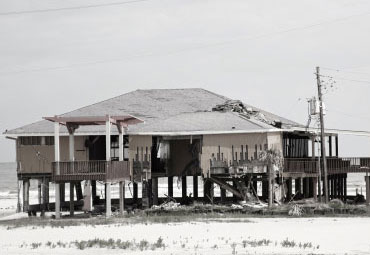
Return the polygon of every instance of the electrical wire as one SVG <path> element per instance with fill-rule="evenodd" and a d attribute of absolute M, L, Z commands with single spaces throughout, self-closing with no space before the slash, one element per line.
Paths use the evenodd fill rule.
<path fill-rule="evenodd" d="M 340 80 L 355 82 L 360 83 L 366 83 L 361 85 L 368 86 L 370 86 L 366 84 L 370 84 L 370 80 L 365 80 L 349 79 L 344 77 L 340 77 L 334 76 L 324 75 L 320 74 L 320 77 L 334 78 Z M 345 83 L 344 85 L 346 85 Z"/>
<path fill-rule="evenodd" d="M 6 75 L 24 73 L 44 71 L 48 71 L 65 69 L 69 69 L 75 67 L 79 67 L 93 65 L 103 64 L 115 62 L 122 62 L 131 59 L 139 57 L 146 57 L 159 56 L 172 55 L 176 54 L 195 50 L 199 50 L 212 47 L 218 47 L 237 42 L 241 40 L 245 41 L 249 41 L 287 33 L 309 29 L 323 25 L 344 21 L 357 17 L 365 16 L 370 15 L 370 12 L 365 12 L 363 13 L 357 14 L 335 19 L 315 23 L 308 25 L 295 27 L 274 32 L 257 35 L 249 37 L 247 36 L 242 36 L 232 39 L 225 41 L 185 48 L 164 53 L 156 53 L 140 54 L 113 59 L 93 61 L 91 62 L 85 62 L 67 65 L 32 69 L 15 71 L 1 72 L 0 73 L 1 76 Z M 148 0 L 137 0 L 140 1 L 150 1 Z"/>
<path fill-rule="evenodd" d="M 57 8 L 41 9 L 31 10 L 17 11 L 1 12 L 0 15 L 1 16 L 19 15 L 23 14 L 44 13 L 52 12 L 65 11 L 74 10 L 85 9 L 102 7 L 115 6 L 129 4 L 131 4 L 139 2 L 143 2 L 152 1 L 150 0 L 130 0 L 132 1 L 116 2 L 107 3 L 99 4 L 84 5 L 78 6 L 65 7 Z"/>
<path fill-rule="evenodd" d="M 340 69 L 336 69 L 332 68 L 322 67 L 320 66 L 321 69 L 333 71 L 340 72 L 355 74 L 370 75 L 370 73 L 361 72 L 347 71 Z"/>

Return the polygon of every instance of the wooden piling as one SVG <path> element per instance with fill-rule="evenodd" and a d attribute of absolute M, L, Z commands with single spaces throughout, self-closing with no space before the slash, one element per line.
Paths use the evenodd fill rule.
<path fill-rule="evenodd" d="M 65 183 L 60 183 L 59 187 L 60 191 L 60 200 L 61 202 L 65 202 Z"/>
<path fill-rule="evenodd" d="M 170 197 L 173 197 L 173 176 L 169 176 L 168 179 L 168 194 L 166 194 Z"/>
<path fill-rule="evenodd" d="M 344 202 L 348 201 L 347 200 L 347 174 L 344 174 L 344 188 L 343 186 L 344 194 Z"/>
<path fill-rule="evenodd" d="M 206 179 L 205 178 L 204 185 L 204 196 L 206 199 L 206 201 L 210 201 L 210 203 L 213 199 L 213 184 L 210 180 Z"/>
<path fill-rule="evenodd" d="M 75 183 L 74 187 L 75 185 L 77 199 L 78 201 L 83 199 L 83 196 L 81 182 L 79 181 L 77 182 L 75 182 Z"/>
<path fill-rule="evenodd" d="M 30 180 L 28 179 L 24 179 L 23 182 L 23 210 L 24 212 L 28 212 L 29 208 L 29 196 Z"/>
<path fill-rule="evenodd" d="M 286 181 L 287 185 L 287 201 L 290 201 L 292 197 L 292 178 L 288 178 Z"/>
<path fill-rule="evenodd" d="M 295 181 L 295 192 L 296 196 L 298 196 L 302 195 L 301 190 L 301 178 L 296 178 Z"/>
<path fill-rule="evenodd" d="M 187 197 L 187 180 L 186 176 L 182 176 L 181 180 L 182 184 L 182 197 L 183 199 Z"/>
<path fill-rule="evenodd" d="M 38 202 L 41 206 L 42 202 L 42 179 L 38 179 Z"/>
<path fill-rule="evenodd" d="M 370 206 L 370 176 L 365 176 L 366 190 L 366 205 L 369 206 Z"/>
<path fill-rule="evenodd" d="M 195 175 L 193 177 L 193 196 L 195 199 L 198 198 L 198 177 L 199 176 Z"/>
<path fill-rule="evenodd" d="M 133 203 L 136 204 L 138 203 L 138 184 L 135 182 L 133 182 Z"/>
<path fill-rule="evenodd" d="M 156 177 L 154 178 L 152 178 L 152 201 L 153 199 L 152 204 L 154 205 L 158 205 L 158 178 Z"/>
<path fill-rule="evenodd" d="M 97 198 L 96 182 L 96 180 L 92 180 L 91 182 L 92 190 L 92 194 L 93 206 Z"/>
<path fill-rule="evenodd" d="M 310 193 L 309 195 L 310 191 L 309 189 L 310 187 L 310 183 L 309 185 L 310 178 L 306 177 L 307 178 L 303 178 L 303 192 L 304 198 L 308 198 L 310 197 Z"/>
<path fill-rule="evenodd" d="M 220 187 L 221 202 L 225 202 L 226 200 L 226 190 Z"/>
<path fill-rule="evenodd" d="M 74 182 L 70 182 L 70 199 L 69 197 L 70 203 L 70 216 L 73 216 L 74 214 L 74 185 L 75 187 Z"/>
<path fill-rule="evenodd" d="M 263 180 L 262 183 L 262 199 L 266 200 L 267 198 L 268 200 L 268 182 L 267 180 Z"/>
<path fill-rule="evenodd" d="M 125 191 L 125 183 L 124 181 L 120 181 L 119 184 L 119 210 L 120 208 L 119 212 L 121 216 L 124 214 L 124 207 Z"/>
<path fill-rule="evenodd" d="M 315 177 L 313 178 L 312 179 L 312 195 L 314 200 L 317 201 L 318 193 L 317 185 L 318 179 L 319 178 Z"/>
<path fill-rule="evenodd" d="M 237 190 L 237 184 L 235 180 L 233 180 L 232 183 L 233 188 Z M 234 194 L 233 195 L 233 202 L 237 202 L 239 198 Z"/>

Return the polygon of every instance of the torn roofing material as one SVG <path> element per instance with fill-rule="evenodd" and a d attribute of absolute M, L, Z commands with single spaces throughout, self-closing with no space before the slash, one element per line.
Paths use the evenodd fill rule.
<path fill-rule="evenodd" d="M 261 113 L 266 120 L 266 122 L 254 116 L 248 118 L 242 115 L 238 116 L 230 112 L 225 114 L 211 110 L 217 106 L 231 100 L 228 98 L 200 88 L 193 89 L 163 89 L 137 90 L 63 114 L 58 116 L 63 117 L 102 116 L 109 115 L 114 116 L 131 115 L 144 121 L 144 123 L 130 126 L 129 133 L 151 132 L 200 131 L 226 131 L 235 129 L 238 130 L 248 130 L 274 128 L 271 124 L 275 121 L 280 121 L 284 127 L 291 126 L 301 126 L 300 124 L 248 105 L 244 104 L 245 107 L 252 108 L 254 112 Z M 53 134 L 53 124 L 48 121 L 45 120 L 27 125 L 5 132 L 6 135 L 20 136 L 33 135 L 42 135 Z M 98 126 L 82 126 L 76 132 L 76 134 L 98 134 L 104 132 L 104 127 Z M 62 127 L 60 133 L 68 133 L 66 128 Z"/>

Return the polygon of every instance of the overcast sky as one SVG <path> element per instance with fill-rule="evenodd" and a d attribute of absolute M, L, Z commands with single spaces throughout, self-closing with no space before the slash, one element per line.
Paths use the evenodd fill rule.
<path fill-rule="evenodd" d="M 237 99 L 302 123 L 307 123 L 307 99 L 317 93 L 314 70 L 317 65 L 322 66 L 322 74 L 335 77 L 335 86 L 325 96 L 327 111 L 326 126 L 332 128 L 362 130 L 370 130 L 370 0 L 357 0 L 258 0 L 160 0 L 132 1 L 123 5 L 124 0 L 97 1 L 65 0 L 0 0 L 0 132 L 40 120 L 44 116 L 59 114 L 137 89 L 201 87 L 232 98 Z M 370 156 L 370 137 L 340 136 L 340 155 Z M 15 161 L 14 142 L 0 137 L 0 161 Z M 329 78 L 323 77 L 326 84 L 330 85 Z M 87 6 L 91 8 L 69 8 Z M 341 70 L 333 71 L 323 67 Z"/>

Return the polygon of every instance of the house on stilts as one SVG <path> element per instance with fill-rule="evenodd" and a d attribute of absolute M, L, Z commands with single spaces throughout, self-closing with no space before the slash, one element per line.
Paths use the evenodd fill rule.
<path fill-rule="evenodd" d="M 295 122 L 251 106 L 202 89 L 156 89 L 152 90 L 138 90 L 63 114 L 44 118 L 44 120 L 5 132 L 6 137 L 16 141 L 17 179 L 23 185 L 22 210 L 32 212 L 55 211 L 55 217 L 60 218 L 61 211 L 92 210 L 92 206 L 103 208 L 107 216 L 111 215 L 113 207 L 123 214 L 124 208 L 146 208 L 161 203 L 164 198 L 158 195 L 158 179 L 166 178 L 167 196 L 174 197 L 173 177 L 181 177 L 182 196 L 177 201 L 189 199 L 189 192 L 192 200 L 201 200 L 208 202 L 247 200 L 257 196 L 262 200 L 283 202 L 298 198 L 318 198 L 322 193 L 319 171 L 320 165 L 318 134 Z M 370 158 L 340 158 L 338 151 L 338 132 L 325 132 L 325 142 L 327 146 L 328 194 L 331 198 L 347 199 L 347 173 L 366 173 L 370 171 Z M 29 204 L 30 179 L 39 179 L 39 203 L 34 205 Z M 97 182 L 105 184 L 104 199 L 96 193 Z M 111 187 L 119 184 L 119 199 L 111 199 Z M 52 182 L 55 188 L 55 203 L 49 202 L 49 188 Z M 129 184 L 133 197 L 125 198 L 125 188 Z M 70 201 L 65 196 L 66 184 L 69 184 Z M 266 154 L 273 155 L 273 162 L 267 159 Z M 220 189 L 220 196 L 215 196 L 215 189 Z M 81 183 L 86 187 L 83 197 Z M 192 192 L 186 187 L 192 182 Z"/>

